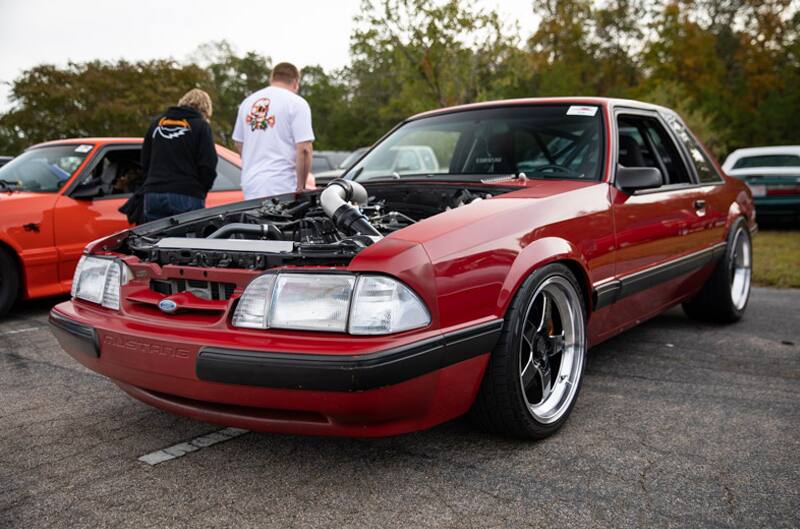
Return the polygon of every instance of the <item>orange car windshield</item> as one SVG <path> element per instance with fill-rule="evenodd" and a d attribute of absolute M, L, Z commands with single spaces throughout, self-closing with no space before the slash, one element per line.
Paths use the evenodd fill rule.
<path fill-rule="evenodd" d="M 81 164 L 91 150 L 93 146 L 88 144 L 73 145 L 48 146 L 29 150 L 15 158 L 0 168 L 0 190 L 15 190 L 48 193 L 57 192 L 70 178 Z"/>

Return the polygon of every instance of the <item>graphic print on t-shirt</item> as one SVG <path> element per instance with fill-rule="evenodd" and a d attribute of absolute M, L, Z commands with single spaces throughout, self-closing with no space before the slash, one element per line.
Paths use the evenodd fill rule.
<path fill-rule="evenodd" d="M 275 121 L 275 116 L 268 116 L 270 103 L 272 102 L 267 98 L 260 98 L 252 105 L 251 109 L 246 118 L 246 123 L 249 124 L 251 131 L 260 130 L 266 130 L 268 126 L 270 127 L 274 127 Z"/>
<path fill-rule="evenodd" d="M 165 139 L 172 139 L 177 138 L 191 131 L 191 127 L 187 119 L 173 119 L 164 117 L 159 120 L 158 124 L 153 133 L 154 139 L 157 133 Z"/>

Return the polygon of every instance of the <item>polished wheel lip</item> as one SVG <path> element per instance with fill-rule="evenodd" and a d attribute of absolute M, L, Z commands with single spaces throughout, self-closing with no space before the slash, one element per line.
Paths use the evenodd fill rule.
<path fill-rule="evenodd" d="M 752 244 L 742 228 L 737 230 L 732 247 L 730 270 L 731 278 L 730 285 L 731 300 L 736 310 L 742 310 L 745 306 L 748 300 L 751 285 L 752 267 Z"/>
<path fill-rule="evenodd" d="M 525 311 L 522 322 L 520 339 L 519 380 L 522 395 L 529 413 L 537 421 L 544 424 L 556 422 L 566 413 L 575 397 L 581 376 L 585 353 L 585 327 L 579 294 L 569 280 L 562 276 L 554 275 L 543 281 L 536 289 Z M 537 378 L 542 389 L 542 398 L 537 402 L 530 402 L 526 391 Z M 534 324 L 530 319 L 532 310 L 541 299 L 542 309 L 533 333 L 529 330 Z M 561 332 L 553 335 L 553 310 L 558 311 Z M 560 355 L 557 372 L 553 374 L 550 359 Z M 552 347 L 542 346 L 543 340 Z M 548 315 L 548 303 L 551 308 Z"/>

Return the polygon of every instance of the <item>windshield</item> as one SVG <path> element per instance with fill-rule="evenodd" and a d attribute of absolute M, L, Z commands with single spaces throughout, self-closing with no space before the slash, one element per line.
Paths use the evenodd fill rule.
<path fill-rule="evenodd" d="M 554 105 L 512 106 L 455 112 L 412 121 L 403 125 L 389 136 L 348 172 L 347 177 L 360 181 L 389 178 L 397 179 L 427 177 L 441 179 L 479 180 L 487 177 L 525 174 L 529 178 L 546 178 L 599 180 L 602 168 L 603 134 L 601 113 L 598 106 Z"/>
<path fill-rule="evenodd" d="M 368 149 L 367 147 L 363 147 L 357 149 L 348 155 L 341 163 L 338 168 L 341 169 L 346 169 L 358 160 Z"/>
<path fill-rule="evenodd" d="M 79 145 L 64 145 L 44 147 L 32 149 L 25 152 L 0 168 L 0 190 L 8 189 L 38 192 L 56 192 L 66 183 L 83 161 L 93 146 L 88 144 Z"/>

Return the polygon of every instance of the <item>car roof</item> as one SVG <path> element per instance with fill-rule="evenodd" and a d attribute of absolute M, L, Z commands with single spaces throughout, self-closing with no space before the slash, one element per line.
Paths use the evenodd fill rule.
<path fill-rule="evenodd" d="M 89 138 L 69 138 L 49 141 L 33 145 L 29 149 L 50 146 L 82 144 L 92 144 L 97 146 L 127 144 L 135 145 L 143 143 L 143 138 L 139 137 L 93 137 Z M 218 154 L 224 155 L 227 160 L 240 165 L 241 163 L 239 154 L 219 144 L 215 144 Z"/>
<path fill-rule="evenodd" d="M 110 144 L 129 143 L 133 144 L 142 142 L 144 138 L 138 137 L 91 137 L 87 138 L 69 138 L 54 140 L 33 145 L 32 147 L 39 147 L 53 145 L 84 144 L 95 144 L 99 145 Z"/>
<path fill-rule="evenodd" d="M 455 112 L 485 108 L 549 104 L 582 104 L 604 106 L 612 108 L 619 107 L 625 107 L 662 112 L 673 113 L 673 111 L 665 107 L 649 103 L 627 99 L 600 97 L 572 96 L 568 97 L 555 97 L 527 98 L 487 101 L 455 106 L 423 112 L 412 116 L 408 121 L 426 117 Z"/>
<path fill-rule="evenodd" d="M 726 173 L 731 176 L 800 176 L 800 167 L 796 166 L 786 166 L 782 167 L 751 167 L 726 170 Z"/>
<path fill-rule="evenodd" d="M 731 155 L 745 155 L 750 156 L 768 154 L 795 154 L 800 155 L 800 145 L 783 145 L 781 146 L 766 146 L 743 148 L 735 150 Z"/>

